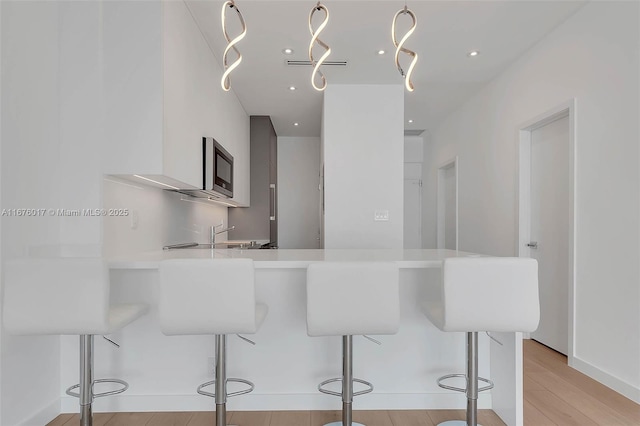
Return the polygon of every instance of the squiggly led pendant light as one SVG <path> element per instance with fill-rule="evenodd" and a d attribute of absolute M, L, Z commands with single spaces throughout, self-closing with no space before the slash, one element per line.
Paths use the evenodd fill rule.
<path fill-rule="evenodd" d="M 322 32 L 328 23 L 329 19 L 329 13 L 327 8 L 318 1 L 317 5 L 312 8 L 309 17 L 309 29 L 312 37 L 309 46 L 309 58 L 313 69 L 311 77 L 311 83 L 315 90 L 322 91 L 326 88 L 327 84 L 324 74 L 318 69 L 331 53 L 331 48 L 319 38 L 320 33 Z M 318 28 L 314 31 L 312 24 L 312 18 L 315 12 L 321 10 L 325 12 L 325 18 Z M 317 62 L 313 56 L 313 47 L 316 42 L 326 50 Z M 322 86 L 317 86 L 315 81 L 317 75 L 320 77 L 322 82 Z"/>
<path fill-rule="evenodd" d="M 221 85 L 224 91 L 230 91 L 230 74 L 234 69 L 238 67 L 242 60 L 242 55 L 235 45 L 245 37 L 247 31 L 245 22 L 240 11 L 233 0 L 229 0 L 224 3 L 222 7 L 221 13 L 222 29 L 228 44 L 223 53 L 223 62 L 224 72 L 221 79 Z M 226 12 L 227 8 L 236 10 L 239 19 L 242 26 L 242 31 L 238 36 L 233 39 L 231 39 L 227 32 L 226 23 Z M 232 48 L 238 56 L 236 60 L 229 65 L 227 55 Z"/>
<path fill-rule="evenodd" d="M 395 14 L 392 26 L 392 38 L 395 48 L 396 46 L 395 59 L 396 65 L 400 73 L 405 79 L 405 87 L 410 92 L 414 91 L 414 87 L 411 78 L 415 66 L 418 58 L 418 56 L 415 52 L 404 47 L 404 44 L 408 38 L 412 35 L 415 30 L 417 22 L 415 14 L 405 6 Z M 412 26 L 402 38 L 399 43 L 397 40 L 396 35 L 396 23 L 400 15 L 408 15 L 412 20 Z M 402 68 L 399 61 L 399 57 L 400 51 L 410 56 L 412 59 L 406 74 Z"/>

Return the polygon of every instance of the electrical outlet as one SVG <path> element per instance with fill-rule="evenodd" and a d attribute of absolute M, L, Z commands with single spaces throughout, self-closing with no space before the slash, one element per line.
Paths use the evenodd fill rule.
<path fill-rule="evenodd" d="M 389 221 L 389 211 L 387 210 L 375 210 L 374 213 L 374 221 Z"/>

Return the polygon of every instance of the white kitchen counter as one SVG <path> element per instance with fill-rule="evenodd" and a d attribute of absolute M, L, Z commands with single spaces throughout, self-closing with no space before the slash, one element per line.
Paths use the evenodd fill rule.
<path fill-rule="evenodd" d="M 179 249 L 154 251 L 110 260 L 113 302 L 145 302 L 151 306 L 150 313 L 113 337 L 124 345 L 118 352 L 103 348 L 109 355 L 95 366 L 100 375 L 114 375 L 130 382 L 131 388 L 124 394 L 95 401 L 97 411 L 213 410 L 214 400 L 195 394 L 196 386 L 212 378 L 214 336 L 190 336 L 170 337 L 160 334 L 157 316 L 159 265 L 162 260 L 176 258 L 252 258 L 256 263 L 256 300 L 269 305 L 269 314 L 258 333 L 249 337 L 258 343 L 252 347 L 233 337 L 229 339 L 229 377 L 244 377 L 256 383 L 254 393 L 229 400 L 229 410 L 294 410 L 339 409 L 340 399 L 316 392 L 319 381 L 338 376 L 341 370 L 340 337 L 309 338 L 306 333 L 306 268 L 310 263 L 326 261 L 396 261 L 400 268 L 401 325 L 397 335 L 379 336 L 384 345 L 378 346 L 362 338 L 354 338 L 354 372 L 356 376 L 373 382 L 374 392 L 354 399 L 354 409 L 463 409 L 466 405 L 465 395 L 438 388 L 435 380 L 443 374 L 465 372 L 465 341 L 463 333 L 443 333 L 430 323 L 421 311 L 420 302 L 439 288 L 441 263 L 446 257 L 473 256 L 477 254 L 445 250 L 387 250 Z M 508 425 L 522 425 L 522 333 L 494 333 L 503 345 L 493 342 L 484 334 L 480 335 L 479 362 L 480 375 L 494 379 L 496 386 L 491 392 L 483 392 L 479 399 L 479 408 L 493 408 Z M 77 363 L 71 354 L 62 377 L 64 383 L 76 381 Z M 71 412 L 77 408 L 77 399 L 63 397 L 63 408 Z M 63 351 L 73 352 L 74 340 L 63 344 Z"/>
<path fill-rule="evenodd" d="M 440 267 L 442 260 L 448 257 L 480 256 L 476 254 L 452 250 L 420 249 L 404 250 L 400 249 L 251 249 L 174 249 L 153 251 L 125 257 L 111 259 L 109 264 L 112 269 L 157 269 L 159 264 L 162 260 L 178 258 L 210 259 L 244 258 L 254 259 L 256 269 L 277 268 L 291 269 L 306 268 L 310 263 L 326 261 L 386 261 L 397 262 L 400 268 L 425 268 Z"/>

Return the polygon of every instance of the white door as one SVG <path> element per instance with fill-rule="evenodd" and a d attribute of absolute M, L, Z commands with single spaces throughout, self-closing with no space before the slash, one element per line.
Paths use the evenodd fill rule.
<path fill-rule="evenodd" d="M 421 179 L 422 167 L 421 163 L 405 163 L 404 194 L 404 225 L 403 223 L 404 245 L 404 249 L 418 249 L 422 248 L 421 216 L 422 196 L 422 181 Z"/>
<path fill-rule="evenodd" d="M 569 117 L 566 116 L 531 131 L 531 212 L 530 232 L 531 238 L 531 257 L 537 259 L 539 267 L 539 284 L 541 311 L 540 323 L 537 331 L 531 334 L 532 338 L 566 355 L 568 351 L 568 324 L 569 261 L 570 209 L 570 148 Z"/>

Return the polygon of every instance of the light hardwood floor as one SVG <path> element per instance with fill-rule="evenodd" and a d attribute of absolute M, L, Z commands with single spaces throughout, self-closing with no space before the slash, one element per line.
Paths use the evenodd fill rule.
<path fill-rule="evenodd" d="M 640 426 L 640 406 L 584 375 L 568 367 L 566 357 L 534 341 L 524 340 L 524 422 L 525 426 L 563 426 L 567 425 Z M 161 413 L 102 413 L 94 415 L 94 426 L 211 426 L 215 424 L 214 412 L 165 412 Z M 229 412 L 228 421 L 239 426 L 320 426 L 328 422 L 339 420 L 340 413 L 336 411 L 275 411 L 271 412 Z M 393 411 L 382 410 L 378 411 L 354 411 L 354 420 L 370 426 L 434 426 L 445 420 L 464 419 L 464 410 L 411 410 Z M 480 410 L 479 419 L 482 426 L 500 426 L 505 424 L 490 410 Z M 62 414 L 46 426 L 74 426 L 79 424 L 78 414 Z"/>

